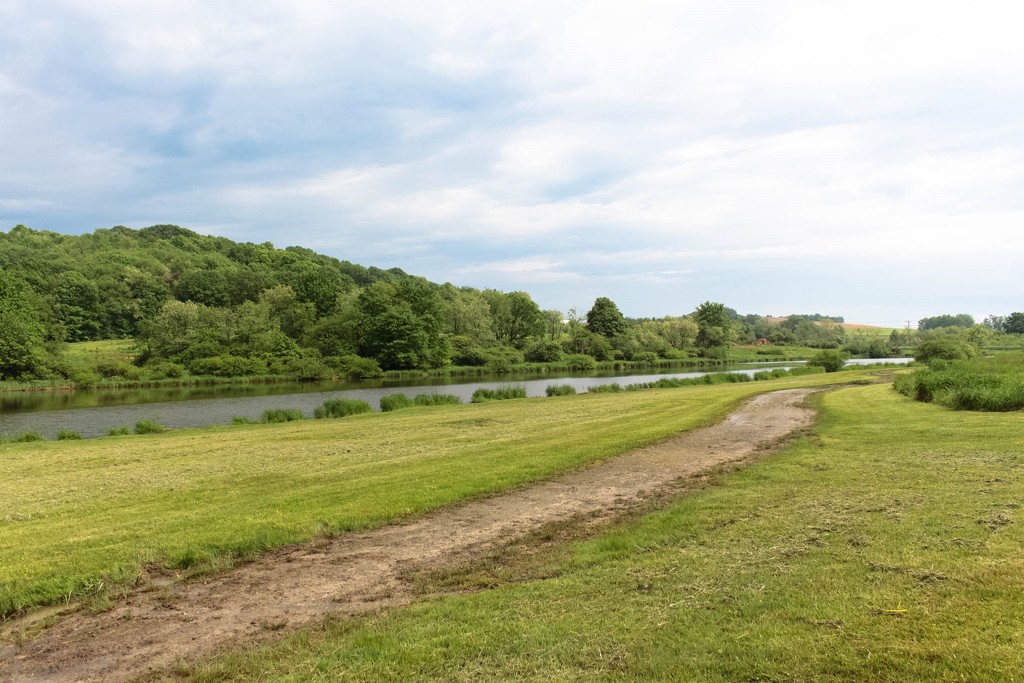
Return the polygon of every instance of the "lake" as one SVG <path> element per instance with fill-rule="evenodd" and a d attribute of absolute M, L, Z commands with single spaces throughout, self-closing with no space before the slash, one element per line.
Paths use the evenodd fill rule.
<path fill-rule="evenodd" d="M 469 378 L 426 378 L 419 380 L 376 380 L 357 382 L 281 383 L 145 389 L 108 389 L 67 392 L 14 392 L 0 394 L 0 434 L 11 436 L 34 430 L 50 440 L 61 430 L 71 430 L 87 438 L 106 435 L 109 429 L 133 424 L 139 420 L 155 420 L 169 428 L 185 428 L 230 423 L 235 415 L 258 421 L 264 410 L 274 408 L 297 408 L 310 418 L 314 409 L 328 399 L 347 398 L 364 400 L 377 410 L 381 396 L 399 392 L 412 396 L 419 394 L 454 394 L 467 403 L 477 389 L 512 385 L 524 387 L 529 397 L 544 396 L 548 385 L 569 384 L 582 393 L 592 386 L 618 383 L 623 385 L 656 381 L 663 378 L 697 378 L 713 372 L 752 373 L 765 369 L 797 366 L 796 362 L 739 364 L 710 371 L 662 372 L 646 374 L 623 374 L 595 373 L 518 377 L 509 375 Z M 874 362 L 905 363 L 912 359 L 859 359 L 850 364 L 866 364 Z"/>

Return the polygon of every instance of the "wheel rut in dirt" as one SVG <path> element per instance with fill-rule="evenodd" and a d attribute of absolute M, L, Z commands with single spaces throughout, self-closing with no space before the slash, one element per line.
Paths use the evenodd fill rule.
<path fill-rule="evenodd" d="M 100 614 L 78 611 L 20 646 L 0 641 L 0 681 L 125 681 L 183 660 L 195 661 L 225 648 L 269 638 L 314 623 L 329 614 L 357 615 L 410 602 L 417 597 L 402 577 L 411 570 L 457 567 L 545 525 L 587 515 L 589 522 L 611 519 L 651 497 L 724 464 L 743 460 L 811 423 L 813 411 L 799 404 L 813 389 L 795 389 L 758 395 L 720 422 L 579 470 L 490 497 L 451 506 L 413 521 L 269 551 L 253 561 L 202 582 L 142 586 L 117 603 L 114 608 Z"/>

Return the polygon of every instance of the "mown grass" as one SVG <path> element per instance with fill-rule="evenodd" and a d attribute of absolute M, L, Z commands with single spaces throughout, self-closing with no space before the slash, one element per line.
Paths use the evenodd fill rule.
<path fill-rule="evenodd" d="M 455 405 L 439 410 L 415 410 L 357 415 L 343 420 L 301 420 L 282 424 L 226 426 L 168 432 L 145 438 L 57 441 L 0 445 L 0 615 L 79 595 L 101 582 L 108 587 L 132 582 L 147 563 L 160 562 L 172 567 L 201 566 L 327 533 L 370 527 L 473 496 L 484 495 L 599 460 L 720 418 L 744 398 L 771 389 L 835 381 L 823 375 L 774 382 L 577 397 L 559 402 L 556 411 L 548 399 Z M 867 377 L 868 373 L 842 373 L 844 381 Z"/>
<path fill-rule="evenodd" d="M 899 376 L 894 384 L 896 390 L 919 401 L 932 402 L 958 410 L 1001 411 L 1011 411 L 1024 409 L 1024 354 L 1017 353 L 953 362 L 933 361 L 932 366 Z"/>
<path fill-rule="evenodd" d="M 683 497 L 664 509 L 572 547 L 532 556 L 533 575 L 549 577 L 462 596 L 437 598 L 369 618 L 346 620 L 198 668 L 188 678 L 193 681 L 562 680 L 605 681 L 1017 681 L 1024 670 L 1024 610 L 1019 609 L 1023 583 L 1024 425 L 1016 414 L 960 413 L 908 400 L 884 385 L 841 390 L 824 396 L 817 433 L 744 470 L 721 475 L 717 485 Z"/>

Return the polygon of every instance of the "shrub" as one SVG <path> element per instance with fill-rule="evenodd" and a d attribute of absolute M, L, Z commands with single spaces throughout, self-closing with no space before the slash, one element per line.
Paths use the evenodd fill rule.
<path fill-rule="evenodd" d="M 279 423 L 302 420 L 305 417 L 301 410 L 292 408 L 277 408 L 264 410 L 261 417 L 261 422 L 266 423 Z"/>
<path fill-rule="evenodd" d="M 349 354 L 342 356 L 331 356 L 324 359 L 326 364 L 335 369 L 338 373 L 354 379 L 363 379 L 378 378 L 383 376 L 383 371 L 379 364 L 374 359 L 364 358 L 354 354 Z"/>
<path fill-rule="evenodd" d="M 475 344 L 471 338 L 462 335 L 452 337 L 451 341 L 452 349 L 452 354 L 451 359 L 453 364 L 463 366 L 484 366 L 488 361 L 487 350 L 480 346 Z"/>
<path fill-rule="evenodd" d="M 136 380 L 140 378 L 142 373 L 141 369 L 124 361 L 112 360 L 99 363 L 96 366 L 96 370 L 102 378 L 121 378 L 131 380 Z"/>
<path fill-rule="evenodd" d="M 420 394 L 415 397 L 414 401 L 415 405 L 420 406 L 447 405 L 455 405 L 463 403 L 461 398 L 455 395 L 449 394 Z"/>
<path fill-rule="evenodd" d="M 562 354 L 561 346 L 553 340 L 535 340 L 526 346 L 524 353 L 524 359 L 529 362 L 556 362 L 561 360 Z"/>
<path fill-rule="evenodd" d="M 329 378 L 332 374 L 331 370 L 327 365 L 317 358 L 305 357 L 290 360 L 287 364 L 287 368 L 286 373 L 293 379 L 299 381 L 315 381 Z"/>
<path fill-rule="evenodd" d="M 83 389 L 87 389 L 96 385 L 101 379 L 99 374 L 91 368 L 79 366 L 73 366 L 68 373 L 69 378 L 76 388 Z"/>
<path fill-rule="evenodd" d="M 586 354 L 572 354 L 565 359 L 565 364 L 572 370 L 592 370 L 596 368 L 597 362 L 594 357 Z"/>
<path fill-rule="evenodd" d="M 109 436 L 118 436 L 127 435 L 131 434 L 131 427 L 127 425 L 121 426 L 108 429 L 107 434 Z"/>
<path fill-rule="evenodd" d="M 545 392 L 548 397 L 568 395 L 575 395 L 577 392 L 574 386 L 566 384 L 561 385 L 550 385 L 546 387 Z"/>
<path fill-rule="evenodd" d="M 409 397 L 402 393 L 396 393 L 383 396 L 380 400 L 380 407 L 382 412 L 389 412 L 412 406 L 413 402 Z"/>
<path fill-rule="evenodd" d="M 826 349 L 814 354 L 808 361 L 808 366 L 822 367 L 827 372 L 834 372 L 842 370 L 848 357 L 846 353 L 833 349 Z"/>
<path fill-rule="evenodd" d="M 136 421 L 134 429 L 135 434 L 149 434 L 162 433 L 167 429 L 157 421 L 147 419 Z"/>
<path fill-rule="evenodd" d="M 471 400 L 474 404 L 490 400 L 506 400 L 511 399 L 526 398 L 526 390 L 524 387 L 512 386 L 507 386 L 494 389 L 480 388 L 475 391 Z"/>
<path fill-rule="evenodd" d="M 180 364 L 168 361 L 153 363 L 144 367 L 144 376 L 150 379 L 158 380 L 161 379 L 175 379 L 183 377 L 186 373 L 185 367 Z"/>
<path fill-rule="evenodd" d="M 65 429 L 58 431 L 57 440 L 79 440 L 83 437 L 77 432 L 71 430 Z"/>
<path fill-rule="evenodd" d="M 590 393 L 615 393 L 623 391 L 622 386 L 617 383 L 612 383 L 610 384 L 597 385 L 588 387 L 587 392 Z"/>
<path fill-rule="evenodd" d="M 358 414 L 371 412 L 372 409 L 368 402 L 361 400 L 340 398 L 325 401 L 323 405 L 315 409 L 314 415 L 317 419 L 334 418 L 338 418 Z"/>
<path fill-rule="evenodd" d="M 976 356 L 977 352 L 974 346 L 963 340 L 951 337 L 944 337 L 927 340 L 917 345 L 913 352 L 915 360 L 928 363 L 934 359 L 957 360 L 966 360 Z"/>
<path fill-rule="evenodd" d="M 633 354 L 633 355 L 631 360 L 635 363 L 649 365 L 653 365 L 657 363 L 659 359 L 658 355 L 654 352 L 650 351 L 643 351 Z"/>
<path fill-rule="evenodd" d="M 920 369 L 912 373 L 897 376 L 894 382 L 894 389 L 918 401 L 931 402 L 958 410 L 999 411 L 1024 410 L 1024 359 L 1018 353 L 1004 357 L 949 362 L 933 360 L 926 369 Z"/>
<path fill-rule="evenodd" d="M 17 435 L 14 441 L 19 443 L 40 441 L 45 439 L 36 431 L 28 431 Z"/>
<path fill-rule="evenodd" d="M 231 377 L 250 376 L 266 374 L 267 370 L 266 364 L 263 360 L 232 355 L 219 355 L 210 357 L 197 358 L 191 361 L 188 365 L 189 372 L 195 375 L 223 377 Z"/>

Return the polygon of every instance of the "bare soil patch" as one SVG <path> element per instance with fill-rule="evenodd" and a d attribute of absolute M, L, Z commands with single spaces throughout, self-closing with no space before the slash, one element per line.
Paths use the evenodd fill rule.
<path fill-rule="evenodd" d="M 627 510 L 725 464 L 745 460 L 812 422 L 813 411 L 800 405 L 811 389 L 772 392 L 754 397 L 720 423 L 545 481 L 488 498 L 459 504 L 410 522 L 366 532 L 349 534 L 267 552 L 251 562 L 202 582 L 182 583 L 157 574 L 109 610 L 98 614 L 79 610 L 34 638 L 18 643 L 9 631 L 0 642 L 0 681 L 125 681 L 188 659 L 195 660 L 233 646 L 260 641 L 314 623 L 328 615 L 357 615 L 409 602 L 421 596 L 408 579 L 411 573 L 458 567 L 546 525 L 579 518 L 591 523 L 611 520 Z"/>

